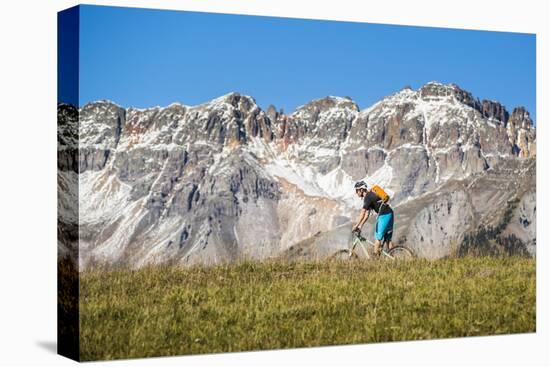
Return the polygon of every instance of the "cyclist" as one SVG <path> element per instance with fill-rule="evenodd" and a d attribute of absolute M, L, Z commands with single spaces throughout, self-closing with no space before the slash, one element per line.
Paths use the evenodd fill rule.
<path fill-rule="evenodd" d="M 393 248 L 392 237 L 394 217 L 393 211 L 389 204 L 384 202 L 375 193 L 368 189 L 367 184 L 363 181 L 358 181 L 354 186 L 357 196 L 363 199 L 363 206 L 361 210 L 357 224 L 356 223 L 351 231 L 359 233 L 360 235 L 362 227 L 369 217 L 372 209 L 377 213 L 377 219 L 375 227 L 375 239 L 374 250 L 376 255 L 380 255 L 380 245 L 382 240 L 387 241 L 389 249 Z"/>

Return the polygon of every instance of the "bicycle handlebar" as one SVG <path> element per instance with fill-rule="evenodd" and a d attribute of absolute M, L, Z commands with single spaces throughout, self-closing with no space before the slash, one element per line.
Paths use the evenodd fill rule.
<path fill-rule="evenodd" d="M 361 241 L 365 241 L 365 239 L 362 235 L 361 237 L 361 233 L 358 231 L 353 231 L 353 235 Z"/>

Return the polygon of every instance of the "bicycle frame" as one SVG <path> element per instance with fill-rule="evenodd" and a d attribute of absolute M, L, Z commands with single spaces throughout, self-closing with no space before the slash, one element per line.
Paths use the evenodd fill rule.
<path fill-rule="evenodd" d="M 349 253 L 349 257 L 351 257 L 357 245 L 361 245 L 360 246 L 364 253 L 367 259 L 371 259 L 371 257 L 368 252 L 367 248 L 365 247 L 365 243 L 369 244 L 370 246 L 375 247 L 375 244 L 371 241 L 363 237 L 359 234 L 355 234 L 351 249 L 350 249 Z M 391 259 L 395 258 L 389 254 L 385 249 L 386 241 L 381 242 L 381 254 Z"/>

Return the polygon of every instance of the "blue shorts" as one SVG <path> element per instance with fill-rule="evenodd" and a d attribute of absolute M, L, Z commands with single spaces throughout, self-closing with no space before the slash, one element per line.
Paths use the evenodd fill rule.
<path fill-rule="evenodd" d="M 380 241 L 384 239 L 386 241 L 391 241 L 392 237 L 393 229 L 393 213 L 386 213 L 388 214 L 379 215 L 376 222 L 375 229 L 375 239 Z"/>

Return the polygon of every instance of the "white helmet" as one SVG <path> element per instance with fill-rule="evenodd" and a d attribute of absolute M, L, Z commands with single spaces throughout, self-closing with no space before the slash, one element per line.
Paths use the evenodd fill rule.
<path fill-rule="evenodd" d="M 356 182 L 354 186 L 355 190 L 363 189 L 368 190 L 368 187 L 366 183 L 362 180 L 357 182 Z"/>

